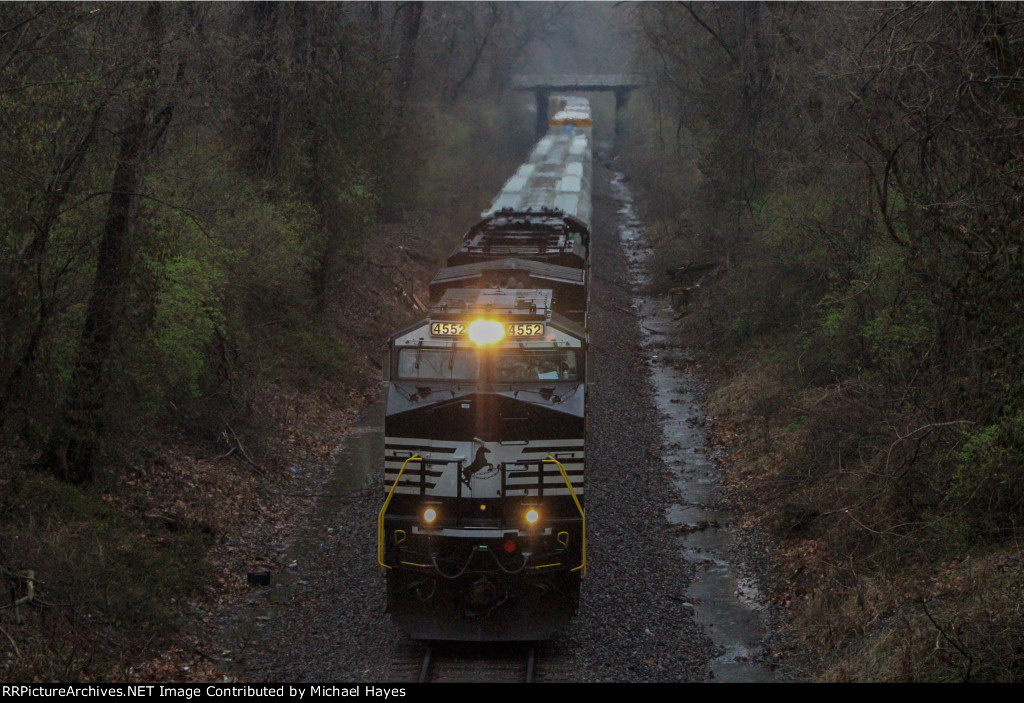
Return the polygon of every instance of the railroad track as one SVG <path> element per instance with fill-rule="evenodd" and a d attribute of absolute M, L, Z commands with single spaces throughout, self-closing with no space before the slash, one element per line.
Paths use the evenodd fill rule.
<path fill-rule="evenodd" d="M 547 677 L 538 677 L 539 652 L 542 647 L 536 643 L 425 642 L 405 641 L 399 647 L 392 659 L 388 682 L 427 683 L 483 682 L 490 683 L 532 683 Z"/>

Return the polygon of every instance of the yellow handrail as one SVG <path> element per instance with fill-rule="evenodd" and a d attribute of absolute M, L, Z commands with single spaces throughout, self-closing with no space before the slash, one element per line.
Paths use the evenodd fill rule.
<path fill-rule="evenodd" d="M 580 514 L 582 519 L 582 559 L 580 565 L 571 569 L 574 572 L 582 569 L 582 576 L 586 577 L 586 520 L 584 511 L 572 486 L 569 478 L 563 466 L 559 461 L 549 454 L 547 459 L 543 460 L 546 463 L 555 463 L 558 468 Z M 543 475 L 541 479 L 543 482 Z"/>
<path fill-rule="evenodd" d="M 418 453 L 409 457 L 402 465 L 393 485 L 390 489 L 384 504 L 378 515 L 378 551 L 377 549 L 378 562 L 381 567 L 388 569 L 392 568 L 383 562 L 384 551 L 384 517 L 391 501 L 394 493 L 408 463 L 415 460 L 422 462 L 423 460 Z"/>

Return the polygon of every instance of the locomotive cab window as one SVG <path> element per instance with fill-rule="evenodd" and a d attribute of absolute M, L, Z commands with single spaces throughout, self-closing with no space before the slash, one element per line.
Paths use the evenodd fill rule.
<path fill-rule="evenodd" d="M 402 379 L 413 380 L 441 380 L 476 381 L 479 373 L 479 356 L 469 349 L 461 349 L 453 345 L 448 348 L 401 348 L 398 353 L 397 376 Z"/>
<path fill-rule="evenodd" d="M 562 349 L 560 350 L 536 350 L 508 352 L 499 352 L 495 355 L 493 369 L 494 381 L 500 383 L 511 383 L 537 381 L 574 381 L 579 379 L 576 350 Z"/>

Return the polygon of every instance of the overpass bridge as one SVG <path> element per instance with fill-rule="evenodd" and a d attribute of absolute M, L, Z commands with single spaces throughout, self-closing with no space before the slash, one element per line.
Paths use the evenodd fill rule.
<path fill-rule="evenodd" d="M 546 133 L 548 126 L 548 101 L 551 94 L 565 92 L 613 92 L 615 99 L 615 134 L 617 139 L 620 131 L 618 116 L 619 110 L 625 106 L 631 92 L 643 86 L 643 77 L 636 74 L 549 75 L 514 75 L 512 83 L 513 89 L 521 91 L 533 91 L 536 102 L 536 120 L 535 127 L 538 137 Z"/>

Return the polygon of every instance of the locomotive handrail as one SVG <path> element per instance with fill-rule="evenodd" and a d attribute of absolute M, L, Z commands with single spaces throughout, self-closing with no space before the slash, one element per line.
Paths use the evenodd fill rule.
<path fill-rule="evenodd" d="M 581 564 L 571 569 L 572 572 L 582 570 L 582 576 L 586 577 L 586 522 L 585 513 L 573 488 L 567 473 L 562 464 L 554 456 L 549 454 L 547 459 L 543 460 L 546 463 L 552 463 L 556 464 L 560 472 L 581 517 L 582 523 Z"/>
<path fill-rule="evenodd" d="M 403 462 L 399 472 L 387 496 L 383 506 L 378 515 L 378 562 L 380 566 L 386 569 L 391 569 L 392 567 L 384 563 L 384 518 L 395 491 L 408 463 L 415 460 L 422 463 L 424 460 L 418 453 L 411 456 Z"/>
<path fill-rule="evenodd" d="M 426 479 L 429 473 L 429 466 L 446 466 L 456 462 L 459 472 L 462 468 L 463 459 L 429 458 L 421 457 L 414 455 L 422 466 L 419 476 L 418 488 L 420 496 L 426 496 L 427 487 L 426 483 Z M 398 460 L 403 457 L 395 456 L 393 460 Z M 397 480 L 401 478 L 401 471 Z"/>

